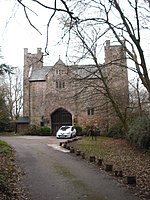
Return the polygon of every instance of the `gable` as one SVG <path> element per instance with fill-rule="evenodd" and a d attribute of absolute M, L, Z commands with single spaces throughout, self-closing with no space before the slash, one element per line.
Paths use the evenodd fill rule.
<path fill-rule="evenodd" d="M 52 69 L 55 70 L 55 74 L 57 75 L 61 75 L 66 73 L 68 69 L 67 67 L 59 57 L 59 60 L 57 61 Z"/>

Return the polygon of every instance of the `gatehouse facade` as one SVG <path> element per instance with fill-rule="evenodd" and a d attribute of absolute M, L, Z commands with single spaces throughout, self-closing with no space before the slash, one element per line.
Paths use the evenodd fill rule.
<path fill-rule="evenodd" d="M 105 49 L 105 62 L 97 66 L 93 65 L 67 65 L 60 59 L 56 62 L 54 66 L 44 66 L 43 61 L 43 53 L 39 47 L 36 54 L 32 54 L 28 52 L 28 49 L 24 49 L 24 64 L 23 87 L 23 113 L 24 117 L 28 117 L 30 124 L 42 126 L 46 125 L 51 127 L 54 135 L 61 125 L 78 125 L 84 128 L 90 125 L 94 125 L 103 130 L 107 129 L 111 124 L 114 119 L 114 112 L 105 92 L 101 79 L 106 77 L 107 85 L 111 88 L 111 92 L 115 94 L 118 99 L 118 104 L 124 109 L 128 103 L 128 83 L 127 66 L 124 48 L 124 46 L 118 45 L 110 46 L 110 41 L 106 41 Z"/>

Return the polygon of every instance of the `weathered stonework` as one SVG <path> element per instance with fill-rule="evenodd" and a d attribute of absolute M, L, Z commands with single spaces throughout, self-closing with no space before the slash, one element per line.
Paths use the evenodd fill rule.
<path fill-rule="evenodd" d="M 114 120 L 114 114 L 111 115 L 112 107 L 108 101 L 102 93 L 103 89 L 101 81 L 97 77 L 97 71 L 94 75 L 96 67 L 93 65 L 67 66 L 59 59 L 54 66 L 43 66 L 43 59 L 41 49 L 37 49 L 37 54 L 30 54 L 26 48 L 24 51 L 24 80 L 23 111 L 24 116 L 28 116 L 30 120 L 30 124 L 37 124 L 35 125 L 45 124 L 53 128 L 53 132 L 55 133 L 59 126 L 65 122 L 67 124 L 77 124 L 83 127 L 90 125 L 96 125 L 102 129 L 106 129 L 110 125 L 110 121 Z M 128 102 L 128 86 L 127 65 L 125 57 L 124 47 L 119 45 L 115 46 L 111 46 L 108 40 L 105 47 L 105 63 L 99 67 L 103 67 L 102 71 L 106 78 L 113 94 L 115 92 L 118 99 L 118 103 L 125 107 Z M 71 123 L 67 118 L 70 113 L 71 119 Z M 96 88 L 101 88 L 100 91 Z M 94 87 L 93 84 L 97 84 Z M 93 71 L 89 73 L 92 69 Z M 65 115 L 67 115 L 65 120 Z"/>

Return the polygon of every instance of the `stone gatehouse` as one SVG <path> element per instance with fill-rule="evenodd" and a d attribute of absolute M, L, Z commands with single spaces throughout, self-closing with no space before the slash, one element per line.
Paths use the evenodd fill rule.
<path fill-rule="evenodd" d="M 118 45 L 110 45 L 110 41 L 106 41 L 105 49 L 105 62 L 97 66 L 93 65 L 67 65 L 60 59 L 56 62 L 54 66 L 43 66 L 43 54 L 40 48 L 37 49 L 37 53 L 35 54 L 28 53 L 28 49 L 24 49 L 24 64 L 23 87 L 23 115 L 29 118 L 30 124 L 39 125 L 46 125 L 52 128 L 53 134 L 55 134 L 58 128 L 62 125 L 67 125 L 76 124 L 82 127 L 86 127 L 88 125 L 95 125 L 104 130 L 110 126 L 115 114 L 113 111 L 104 89 L 101 78 L 106 78 L 108 86 L 111 88 L 112 93 L 114 93 L 119 100 L 118 102 L 123 109 L 125 108 L 128 102 L 128 83 L 127 66 L 124 48 L 124 46 Z"/>

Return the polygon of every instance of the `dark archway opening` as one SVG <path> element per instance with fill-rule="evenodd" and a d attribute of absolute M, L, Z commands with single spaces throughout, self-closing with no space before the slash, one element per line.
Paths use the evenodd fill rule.
<path fill-rule="evenodd" d="M 65 125 L 72 125 L 72 117 L 71 113 L 66 110 L 62 108 L 60 108 L 56 110 L 52 113 L 51 118 L 51 122 L 52 134 L 55 135 L 56 135 L 57 130 L 62 126 Z"/>

